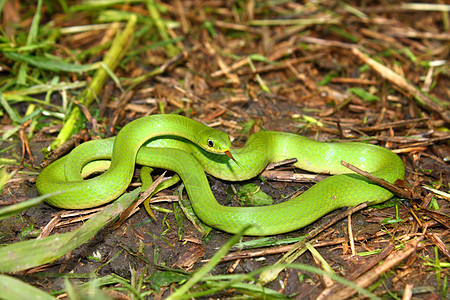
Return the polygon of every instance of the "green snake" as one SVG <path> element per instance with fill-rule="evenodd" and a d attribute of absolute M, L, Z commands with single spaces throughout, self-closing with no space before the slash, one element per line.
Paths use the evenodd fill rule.
<path fill-rule="evenodd" d="M 125 191 L 132 179 L 136 163 L 174 171 L 178 174 L 184 183 L 195 214 L 207 225 L 226 232 L 235 233 L 245 226 L 252 225 L 245 234 L 262 236 L 289 232 L 306 226 L 329 212 L 338 208 L 357 205 L 364 202 L 380 203 L 392 197 L 392 193 L 342 166 L 340 161 L 345 161 L 391 183 L 404 178 L 404 166 L 402 160 L 390 150 L 372 144 L 343 142 L 339 143 L 318 142 L 295 134 L 278 132 L 260 131 L 250 136 L 242 149 L 231 149 L 230 140 L 227 134 L 209 127 L 189 118 L 177 115 L 152 115 L 135 120 L 123 127 L 115 138 L 87 142 L 77 147 L 69 154 L 54 162 L 41 171 L 36 182 L 37 189 L 42 194 L 61 192 L 46 201 L 56 207 L 75 209 L 95 207 L 109 202 L 117 198 Z M 209 186 L 205 172 L 223 180 L 240 181 L 257 176 L 269 162 L 276 162 L 296 157 L 295 167 L 311 172 L 336 174 L 321 181 L 296 198 L 274 205 L 254 207 L 232 207 L 219 205 Z M 111 159 L 110 169 L 98 176 L 84 180 L 81 175 L 82 168 L 91 161 Z"/>

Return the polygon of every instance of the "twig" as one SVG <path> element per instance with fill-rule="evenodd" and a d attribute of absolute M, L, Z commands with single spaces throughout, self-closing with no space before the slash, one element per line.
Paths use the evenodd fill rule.
<path fill-rule="evenodd" d="M 127 208 L 120 216 L 119 220 L 118 220 L 111 226 L 113 230 L 114 230 L 120 227 L 126 220 L 127 219 L 136 212 L 138 211 L 138 206 L 148 198 L 155 190 L 158 186 L 163 180 L 165 175 L 165 172 L 157 178 L 151 185 L 151 186 L 140 195 L 139 199 Z"/>
<path fill-rule="evenodd" d="M 352 225 L 351 219 L 351 215 L 348 215 L 347 219 L 348 227 L 348 234 L 350 246 L 352 254 L 352 256 L 355 256 L 356 254 L 355 246 L 354 241 Z"/>
<path fill-rule="evenodd" d="M 289 182 L 310 183 L 315 183 L 320 181 L 330 176 L 325 175 L 311 174 L 304 174 L 296 173 L 289 171 L 265 171 L 260 175 L 264 178 L 273 181 Z"/>
<path fill-rule="evenodd" d="M 345 167 L 365 177 L 381 186 L 398 195 L 404 198 L 408 199 L 412 199 L 412 194 L 408 191 L 402 189 L 393 184 L 392 184 L 385 180 L 381 178 L 376 177 L 369 173 L 360 169 L 355 166 L 344 161 L 341 161 L 341 164 Z"/>
<path fill-rule="evenodd" d="M 309 43 L 316 44 L 327 46 L 334 46 L 338 47 L 347 48 L 351 49 L 356 47 L 356 45 L 354 44 L 346 43 L 337 41 L 320 39 L 318 38 L 307 36 L 303 37 L 299 40 Z"/>
<path fill-rule="evenodd" d="M 24 163 L 25 155 L 27 154 L 30 160 L 31 166 L 34 167 L 34 161 L 32 153 L 30 147 L 28 139 L 25 133 L 25 128 L 30 125 L 30 123 L 32 122 L 28 121 L 24 123 L 19 131 L 19 136 L 21 140 L 22 148 L 22 152 L 21 165 L 25 164 Z"/>
<path fill-rule="evenodd" d="M 431 210 L 426 208 L 423 205 L 413 204 L 420 209 L 420 211 L 430 218 L 441 224 L 447 228 L 448 229 L 450 229 L 450 217 L 447 215 L 446 214 Z"/>
<path fill-rule="evenodd" d="M 383 34 L 388 34 L 395 37 L 405 37 L 419 39 L 427 39 L 446 40 L 450 40 L 450 33 L 443 33 L 423 32 L 419 32 L 412 30 L 406 30 L 403 28 L 400 30 L 391 30 Z"/>
<path fill-rule="evenodd" d="M 407 125 L 415 126 L 418 122 L 419 123 L 428 121 L 428 118 L 418 118 L 414 119 L 408 120 L 403 120 L 392 122 L 377 125 L 368 127 L 360 127 L 357 129 L 363 132 L 378 131 L 385 130 L 391 128 L 399 127 Z"/>
<path fill-rule="evenodd" d="M 426 237 L 433 242 L 434 245 L 449 259 L 450 259 L 450 252 L 446 245 L 439 236 L 435 233 L 433 233 L 426 231 L 425 234 Z"/>
<path fill-rule="evenodd" d="M 54 161 L 71 151 L 74 148 L 81 142 L 89 140 L 89 135 L 87 130 L 83 129 L 77 134 L 72 136 L 63 144 L 49 154 L 48 159 L 47 159 L 41 163 L 40 168 L 44 168 Z"/>

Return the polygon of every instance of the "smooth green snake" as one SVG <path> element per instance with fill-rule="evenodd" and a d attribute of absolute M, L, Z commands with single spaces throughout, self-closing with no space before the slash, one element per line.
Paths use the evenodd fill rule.
<path fill-rule="evenodd" d="M 292 231 L 308 225 L 327 213 L 340 207 L 357 205 L 364 202 L 379 203 L 392 197 L 392 193 L 342 166 L 340 161 L 345 161 L 391 183 L 404 178 L 404 166 L 402 160 L 390 150 L 370 144 L 345 142 L 331 143 L 318 142 L 295 134 L 265 131 L 257 132 L 250 136 L 245 146 L 239 149 L 231 149 L 230 140 L 226 133 L 213 129 L 189 118 L 177 115 L 153 115 L 135 120 L 126 125 L 115 138 L 89 141 L 77 147 L 69 154 L 54 162 L 41 171 L 36 183 L 38 191 L 42 194 L 63 191 L 46 201 L 56 207 L 75 209 L 94 207 L 107 203 L 115 199 L 125 191 L 131 181 L 136 163 L 174 171 L 178 174 L 184 183 L 195 213 L 205 223 L 212 227 L 231 233 L 237 233 L 244 225 L 253 225 L 245 234 L 251 235 L 272 235 Z M 258 175 L 269 163 L 283 160 L 296 157 L 295 167 L 317 173 L 339 174 L 321 181 L 299 196 L 279 204 L 256 207 L 232 207 L 220 205 L 213 195 L 204 172 L 225 180 L 238 181 L 249 179 Z M 106 172 L 94 178 L 83 180 L 81 173 L 83 167 L 91 161 L 111 158 L 111 165 Z M 224 154 L 231 154 L 232 158 Z"/>

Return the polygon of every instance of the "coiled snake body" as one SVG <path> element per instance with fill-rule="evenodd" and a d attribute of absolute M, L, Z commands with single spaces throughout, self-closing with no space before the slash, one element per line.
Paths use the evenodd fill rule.
<path fill-rule="evenodd" d="M 136 163 L 175 171 L 183 181 L 196 215 L 205 223 L 215 228 L 231 233 L 238 232 L 244 225 L 253 225 L 245 234 L 252 235 L 270 235 L 288 232 L 306 226 L 332 210 L 346 206 L 354 206 L 364 202 L 380 203 L 392 197 L 392 193 L 343 167 L 340 161 L 345 161 L 391 183 L 404 178 L 404 165 L 400 158 L 388 149 L 364 143 L 326 143 L 314 141 L 295 134 L 276 132 L 259 132 L 251 135 L 243 149 L 230 149 L 230 141 L 226 134 L 188 118 L 176 115 L 153 115 L 136 120 L 126 125 L 114 139 L 96 140 L 85 143 L 74 149 L 72 153 L 52 163 L 41 172 L 37 179 L 36 185 L 39 192 L 45 194 L 63 191 L 47 200 L 49 204 L 59 207 L 73 209 L 95 207 L 114 200 L 123 193 L 131 181 Z M 275 205 L 255 207 L 229 207 L 220 205 L 212 194 L 204 171 L 218 178 L 234 181 L 246 180 L 259 174 L 269 162 L 275 162 L 296 157 L 295 167 L 312 172 L 335 174 L 316 184 L 298 197 Z M 83 180 L 80 173 L 81 169 L 87 162 L 100 159 L 111 159 L 111 167 L 104 173 L 91 179 Z M 233 159 L 223 153 L 231 153 Z M 140 147 L 146 143 L 148 147 Z"/>

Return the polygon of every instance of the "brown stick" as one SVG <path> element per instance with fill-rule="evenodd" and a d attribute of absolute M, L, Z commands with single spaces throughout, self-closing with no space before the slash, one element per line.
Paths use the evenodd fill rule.
<path fill-rule="evenodd" d="M 403 197 L 407 199 L 411 199 L 412 198 L 412 194 L 408 191 L 404 190 L 389 182 L 383 179 L 379 178 L 378 178 L 367 172 L 360 169 L 355 166 L 348 163 L 344 161 L 341 161 L 341 164 L 347 168 L 365 177 L 383 187 L 394 193 Z"/>

